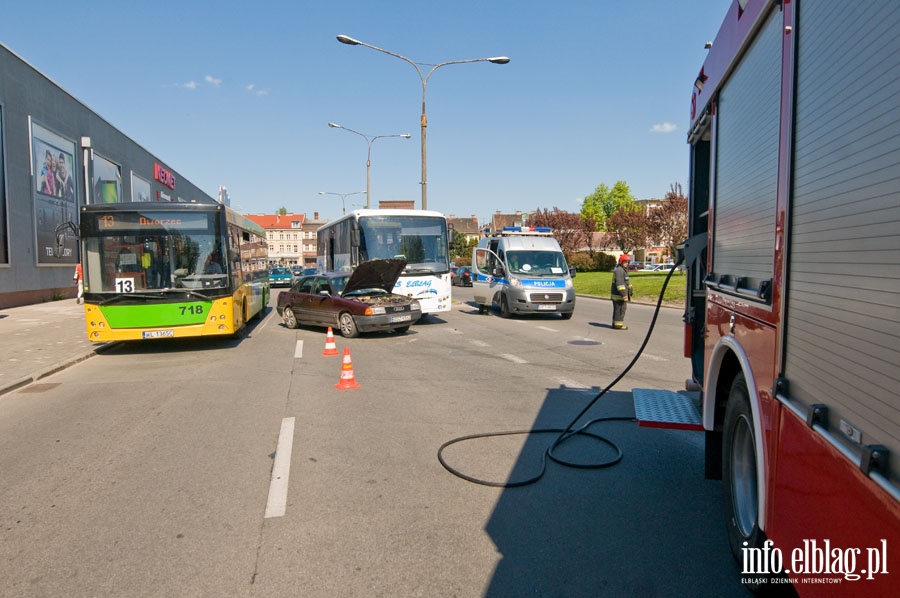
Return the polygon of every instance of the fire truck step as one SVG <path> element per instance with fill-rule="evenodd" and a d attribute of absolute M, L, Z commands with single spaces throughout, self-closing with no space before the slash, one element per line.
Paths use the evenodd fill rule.
<path fill-rule="evenodd" d="M 640 426 L 700 431 L 703 431 L 699 402 L 699 392 L 680 392 L 658 389 L 633 389 L 633 396 L 636 418 Z"/>

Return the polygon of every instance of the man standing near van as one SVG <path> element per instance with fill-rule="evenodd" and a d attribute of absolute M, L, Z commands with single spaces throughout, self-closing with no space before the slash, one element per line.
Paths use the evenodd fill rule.
<path fill-rule="evenodd" d="M 630 300 L 633 293 L 633 288 L 630 284 L 628 273 L 628 267 L 630 263 L 630 258 L 626 253 L 619 257 L 618 262 L 613 272 L 613 278 L 611 288 L 611 296 L 613 304 L 613 329 L 624 330 L 628 330 L 624 322 L 627 304 Z"/>

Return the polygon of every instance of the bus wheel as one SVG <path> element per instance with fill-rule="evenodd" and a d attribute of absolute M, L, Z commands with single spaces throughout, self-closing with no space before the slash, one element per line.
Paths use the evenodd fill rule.
<path fill-rule="evenodd" d="M 754 426 L 748 389 L 744 375 L 739 373 L 732 383 L 726 409 L 723 434 L 723 483 L 725 516 L 731 550 L 738 562 L 742 562 L 743 548 L 758 548 L 762 546 L 764 538 L 759 526 L 758 481 L 758 470 Z"/>
<path fill-rule="evenodd" d="M 283 320 L 286 327 L 290 329 L 296 329 L 298 326 L 298 322 L 296 317 L 291 307 L 290 306 L 286 306 L 283 311 Z"/>
<path fill-rule="evenodd" d="M 511 314 L 509 307 L 507 298 L 505 294 L 500 295 L 500 316 L 503 318 L 510 318 Z"/>
<path fill-rule="evenodd" d="M 358 330 L 351 314 L 347 312 L 340 313 L 339 321 L 339 325 L 342 336 L 349 338 L 354 338 L 358 336 Z"/>

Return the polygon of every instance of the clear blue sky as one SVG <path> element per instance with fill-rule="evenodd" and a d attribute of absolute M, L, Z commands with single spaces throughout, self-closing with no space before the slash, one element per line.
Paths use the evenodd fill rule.
<path fill-rule="evenodd" d="M 626 180 L 636 198 L 662 197 L 673 183 L 687 184 L 688 168 L 687 130 L 692 83 L 705 57 L 704 43 L 712 40 L 732 0 L 558 0 L 456 0 L 447 3 L 424 0 L 276 0 L 200 2 L 191 0 L 144 2 L 51 0 L 39 3 L 7 2 L 1 12 L 0 41 L 179 173 L 214 197 L 219 185 L 227 187 L 234 206 L 246 213 L 273 213 L 277 208 L 329 218 L 341 215 L 341 198 L 319 192 L 348 193 L 365 190 L 366 140 L 326 124 L 332 121 L 370 136 L 409 133 L 412 139 L 379 139 L 372 144 L 372 200 L 414 200 L 419 208 L 421 82 L 412 65 L 365 47 L 340 44 L 334 37 L 344 34 L 426 64 L 508 55 L 510 64 L 477 63 L 445 66 L 436 71 L 427 85 L 428 209 L 487 220 L 491 213 L 556 207 L 571 211 L 600 184 Z M 346 197 L 347 210 L 366 201 L 363 194 Z"/>

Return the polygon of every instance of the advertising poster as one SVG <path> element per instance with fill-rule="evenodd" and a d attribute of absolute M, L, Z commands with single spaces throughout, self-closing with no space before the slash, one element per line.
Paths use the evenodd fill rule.
<path fill-rule="evenodd" d="M 75 143 L 32 122 L 34 198 L 38 264 L 74 264 L 77 260 L 77 240 L 71 230 L 66 228 L 66 223 L 77 223 Z"/>

